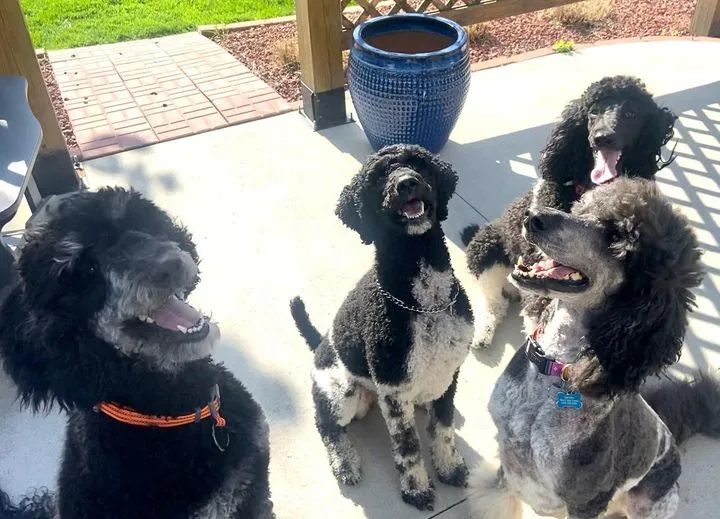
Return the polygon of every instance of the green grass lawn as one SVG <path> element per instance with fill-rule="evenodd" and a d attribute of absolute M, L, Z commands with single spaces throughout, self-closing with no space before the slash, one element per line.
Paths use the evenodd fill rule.
<path fill-rule="evenodd" d="M 65 48 L 146 38 L 194 30 L 198 25 L 235 22 L 290 15 L 294 12 L 294 0 L 20 0 L 35 46 L 47 49 Z"/>

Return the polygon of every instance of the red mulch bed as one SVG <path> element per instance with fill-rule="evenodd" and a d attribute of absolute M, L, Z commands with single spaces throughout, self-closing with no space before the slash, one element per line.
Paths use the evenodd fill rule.
<path fill-rule="evenodd" d="M 608 20 L 591 26 L 563 26 L 547 18 L 541 11 L 488 22 L 485 36 L 478 42 L 472 42 L 470 51 L 473 62 L 480 62 L 502 56 L 509 56 L 550 46 L 560 39 L 571 40 L 577 43 L 591 43 L 602 40 L 622 38 L 652 36 L 680 36 L 687 35 L 694 8 L 695 0 L 614 0 L 614 5 Z M 232 32 L 217 36 L 215 40 L 273 88 L 288 101 L 296 101 L 300 99 L 299 83 L 300 73 L 297 65 L 282 65 L 276 55 L 277 42 L 287 39 L 295 39 L 297 35 L 294 22 L 272 26 L 264 26 L 238 32 Z"/>
<path fill-rule="evenodd" d="M 67 149 L 77 149 L 77 143 L 69 117 L 65 108 L 60 90 L 55 79 L 51 63 L 46 53 L 37 59 L 38 60 L 43 77 L 54 108 L 55 114 L 66 141 Z"/>

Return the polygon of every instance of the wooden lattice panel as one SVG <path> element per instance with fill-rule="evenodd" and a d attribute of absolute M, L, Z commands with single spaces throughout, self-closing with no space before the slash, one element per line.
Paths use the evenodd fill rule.
<path fill-rule="evenodd" d="M 463 25 L 468 25 L 549 8 L 580 1 L 581 0 L 355 0 L 354 5 L 350 5 L 351 0 L 338 0 L 342 7 L 342 44 L 346 49 L 349 45 L 352 31 L 356 26 L 373 17 L 403 13 L 420 13 L 437 14 L 453 20 Z"/>
<path fill-rule="evenodd" d="M 351 0 L 340 0 L 343 12 L 342 23 L 344 31 L 352 31 L 354 27 L 373 17 L 395 14 L 403 12 L 408 13 L 427 13 L 452 10 L 480 3 L 488 0 L 396 0 L 392 1 L 382 0 L 355 0 L 355 6 L 349 6 Z"/>

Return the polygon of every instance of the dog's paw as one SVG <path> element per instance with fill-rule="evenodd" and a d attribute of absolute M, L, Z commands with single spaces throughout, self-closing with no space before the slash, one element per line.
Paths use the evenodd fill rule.
<path fill-rule="evenodd" d="M 489 343 L 487 343 L 479 339 L 474 339 L 472 343 L 471 342 L 471 347 L 476 350 L 483 350 L 488 348 L 489 347 Z"/>
<path fill-rule="evenodd" d="M 343 436 L 336 446 L 329 453 L 330 464 L 334 475 L 338 481 L 346 485 L 355 485 L 360 482 L 362 478 L 361 459 L 354 446 L 347 436 Z"/>
<path fill-rule="evenodd" d="M 439 479 L 442 483 L 458 487 L 466 487 L 469 473 L 469 471 L 463 458 L 454 446 L 448 442 L 438 441 L 433 446 L 433 463 Z"/>
<path fill-rule="evenodd" d="M 493 341 L 494 333 L 494 328 L 489 326 L 484 326 L 477 328 L 472 341 L 471 347 L 477 350 L 481 349 L 485 349 L 489 347 Z"/>
<path fill-rule="evenodd" d="M 353 486 L 359 483 L 362 479 L 362 471 L 359 465 L 344 460 L 338 467 L 333 466 L 333 472 L 337 480 L 343 484 L 350 486 Z"/>
<path fill-rule="evenodd" d="M 445 472 L 437 471 L 438 478 L 443 484 L 459 487 L 467 487 L 468 482 L 469 471 L 464 461 L 460 457 L 460 463 L 451 470 Z"/>
<path fill-rule="evenodd" d="M 416 507 L 421 510 L 433 510 L 434 506 L 435 494 L 434 486 L 425 469 L 422 465 L 418 465 L 406 473 L 401 476 L 401 492 L 403 501 Z"/>
<path fill-rule="evenodd" d="M 425 510 L 430 511 L 434 510 L 435 492 L 434 486 L 431 484 L 426 490 L 402 490 L 401 494 L 403 501 L 415 507 L 420 510 Z"/>

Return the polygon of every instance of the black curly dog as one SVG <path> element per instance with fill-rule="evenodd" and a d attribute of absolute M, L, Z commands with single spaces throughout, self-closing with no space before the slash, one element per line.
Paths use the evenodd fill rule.
<path fill-rule="evenodd" d="M 19 278 L 0 310 L 0 360 L 16 384 L 22 403 L 37 410 L 56 404 L 69 413 L 65 445 L 56 498 L 41 493 L 12 506 L 6 496 L 0 495 L 0 518 L 122 519 L 137 518 L 232 519 L 273 517 L 268 484 L 269 442 L 264 414 L 240 382 L 209 357 L 220 334 L 216 325 L 184 301 L 199 281 L 198 255 L 190 234 L 156 206 L 133 191 L 104 189 L 51 198 L 28 223 L 18 259 Z M 172 427 L 146 426 L 148 418 L 189 416 L 188 424 Z M 143 422 L 131 423 L 121 420 L 131 410 L 143 416 Z"/>
<path fill-rule="evenodd" d="M 651 178 L 673 160 L 662 160 L 661 149 L 672 136 L 676 117 L 669 109 L 658 106 L 640 79 L 626 76 L 605 77 L 590 85 L 579 99 L 572 101 L 563 111 L 560 122 L 553 128 L 549 141 L 542 153 L 539 165 L 539 180 L 533 189 L 510 204 L 501 217 L 480 230 L 476 225 L 465 228 L 462 233 L 463 242 L 467 245 L 467 261 L 469 269 L 479 280 L 483 294 L 485 311 L 476 328 L 473 346 L 486 347 L 491 344 L 496 328 L 506 314 L 510 299 L 517 296 L 517 291 L 506 281 L 512 267 L 520 256 L 531 257 L 535 249 L 521 238 L 522 223 L 529 210 L 550 207 L 567 212 L 582 193 L 619 176 Z M 544 299 L 528 297 L 525 304 L 526 327 L 533 325 L 546 303 Z"/>
<path fill-rule="evenodd" d="M 352 420 L 363 417 L 376 399 L 390 433 L 394 461 L 400 477 L 402 499 L 420 509 L 433 509 L 434 489 L 422 458 L 414 415 L 415 405 L 429 405 L 432 461 L 441 482 L 457 486 L 465 486 L 468 469 L 455 446 L 453 420 L 458 370 L 468 354 L 473 328 L 473 320 L 468 298 L 454 275 L 440 222 L 447 218 L 449 201 L 456 187 L 457 175 L 450 166 L 420 147 L 398 145 L 384 148 L 370 158 L 341 194 L 336 213 L 345 225 L 358 233 L 365 244 L 375 243 L 375 263 L 347 296 L 335 317 L 328 333 L 323 338 L 311 323 L 301 300 L 297 298 L 291 302 L 291 311 L 299 330 L 314 352 L 313 389 L 317 427 L 327 450 L 332 470 L 337 479 L 346 484 L 355 484 L 361 480 L 361 458 L 344 427 Z"/>

